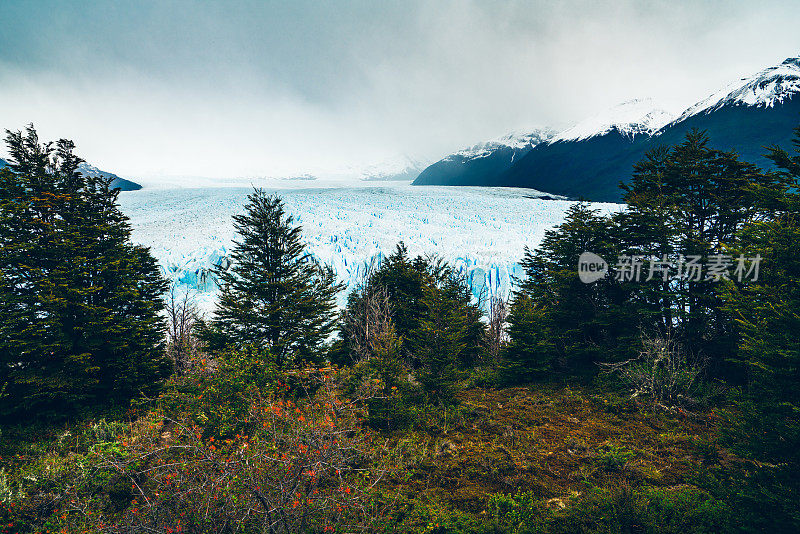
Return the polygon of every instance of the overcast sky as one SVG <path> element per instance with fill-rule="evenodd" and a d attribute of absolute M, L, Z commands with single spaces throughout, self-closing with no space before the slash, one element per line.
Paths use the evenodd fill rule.
<path fill-rule="evenodd" d="M 32 121 L 44 138 L 74 138 L 81 156 L 100 167 L 125 176 L 186 175 L 224 177 L 320 172 L 378 162 L 402 154 L 434 160 L 456 149 L 513 130 L 542 125 L 561 128 L 624 100 L 649 96 L 676 113 L 729 82 L 800 54 L 800 2 L 633 2 L 357 1 L 213 2 L 165 1 L 0 1 L 0 127 L 18 129 Z"/>

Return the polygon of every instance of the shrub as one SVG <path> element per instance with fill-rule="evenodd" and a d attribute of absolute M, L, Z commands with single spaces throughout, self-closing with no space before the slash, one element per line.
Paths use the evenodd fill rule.
<path fill-rule="evenodd" d="M 594 488 L 559 502 L 565 506 L 548 506 L 548 501 L 523 492 L 512 496 L 496 495 L 490 499 L 490 509 L 496 532 L 523 534 L 573 533 L 596 534 L 637 533 L 646 534 L 715 534 L 719 532 L 729 532 L 733 526 L 731 509 L 724 503 L 713 498 L 710 494 L 693 487 L 684 487 L 673 490 L 651 488 L 639 489 L 624 484 L 608 489 Z"/>
<path fill-rule="evenodd" d="M 116 463 L 117 468 L 132 480 L 143 480 L 134 491 L 134 499 L 123 521 L 138 530 L 161 529 L 178 525 L 197 525 L 202 530 L 225 524 L 244 530 L 258 526 L 271 532 L 332 531 L 334 527 L 363 522 L 368 515 L 368 490 L 382 475 L 382 470 L 373 467 L 373 453 L 366 435 L 357 428 L 358 423 L 353 404 L 337 397 L 329 379 L 323 378 L 316 395 L 301 402 L 274 395 L 251 395 L 245 417 L 247 432 L 222 439 L 204 438 L 202 429 L 189 419 L 170 421 L 168 437 L 161 425 L 129 438 L 127 460 Z"/>
<path fill-rule="evenodd" d="M 500 494 L 492 495 L 488 503 L 488 508 L 494 526 L 497 531 L 513 534 L 529 531 L 535 524 L 539 523 L 546 510 L 541 498 L 529 492 L 522 491 L 512 495 Z"/>
<path fill-rule="evenodd" d="M 648 398 L 653 405 L 670 408 L 685 405 L 696 400 L 692 397 L 696 393 L 703 365 L 689 361 L 684 351 L 671 337 L 651 336 L 642 333 L 641 340 L 642 348 L 638 357 L 632 360 L 613 364 L 604 364 L 606 371 L 618 373 L 630 389 L 633 398 Z"/>
<path fill-rule="evenodd" d="M 597 458 L 598 463 L 607 470 L 611 471 L 618 470 L 624 467 L 628 462 L 634 458 L 635 454 L 632 450 L 624 446 L 611 443 L 607 443 L 600 446 L 598 450 L 599 455 Z"/>
<path fill-rule="evenodd" d="M 296 401 L 291 395 L 250 390 L 241 396 L 247 399 L 246 410 L 235 415 L 242 420 L 242 433 L 221 437 L 208 434 L 190 411 L 154 409 L 128 425 L 99 421 L 77 426 L 50 441 L 46 452 L 39 454 L 28 464 L 17 466 L 12 476 L 0 469 L 0 518 L 8 532 L 43 532 L 50 531 L 128 533 L 139 532 L 269 532 L 274 533 L 364 530 L 376 520 L 372 489 L 386 471 L 385 456 L 372 443 L 371 434 L 360 429 L 357 404 L 339 397 L 330 376 L 303 379 L 315 393 Z"/>
<path fill-rule="evenodd" d="M 288 387 L 286 374 L 279 372 L 268 350 L 250 346 L 239 349 L 231 349 L 203 357 L 188 368 L 184 376 L 174 377 L 166 391 L 158 401 L 168 417 L 176 417 L 184 413 L 190 413 L 197 424 L 203 427 L 205 436 L 219 438 L 243 433 L 251 400 L 254 396 L 284 393 Z"/>

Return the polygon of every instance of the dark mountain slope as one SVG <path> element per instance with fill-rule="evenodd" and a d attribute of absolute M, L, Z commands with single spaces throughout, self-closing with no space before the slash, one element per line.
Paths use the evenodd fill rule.
<path fill-rule="evenodd" d="M 737 151 L 743 159 L 764 166 L 771 165 L 763 156 L 768 145 L 790 146 L 794 128 L 800 124 L 800 58 L 793 57 L 753 75 L 734 82 L 687 109 L 681 116 L 675 119 L 646 99 L 628 101 L 586 120 L 550 138 L 533 144 L 523 152 L 512 153 L 495 146 L 495 152 L 465 151 L 449 156 L 425 170 L 414 183 L 420 185 L 471 185 L 525 187 L 553 194 L 598 201 L 621 201 L 620 183 L 630 179 L 633 166 L 650 150 L 661 145 L 673 145 L 681 142 L 691 129 L 706 131 L 714 148 Z"/>
<path fill-rule="evenodd" d="M 515 160 L 527 153 L 530 149 L 518 149 L 507 147 L 497 149 L 490 154 L 480 158 L 471 158 L 461 155 L 453 155 L 434 163 L 422 171 L 416 179 L 413 185 L 498 185 L 494 182 L 500 174 L 509 169 Z"/>
<path fill-rule="evenodd" d="M 98 168 L 83 162 L 79 168 L 84 175 L 91 176 L 100 176 L 106 179 L 111 179 L 110 188 L 116 188 L 122 191 L 133 191 L 142 189 L 141 185 L 129 180 L 120 177 L 112 173 L 98 169 Z M 7 166 L 7 162 L 0 157 L 0 168 Z"/>
<path fill-rule="evenodd" d="M 101 170 L 93 166 L 86 163 L 82 163 L 79 168 L 84 175 L 91 176 L 99 176 L 106 179 L 111 179 L 110 187 L 119 189 L 122 191 L 134 191 L 142 189 L 142 185 L 120 177 L 115 174 Z"/>
<path fill-rule="evenodd" d="M 499 139 L 486 142 L 450 155 L 432 164 L 423 170 L 415 180 L 413 185 L 476 185 L 480 186 L 495 185 L 495 180 L 515 162 L 538 144 L 550 138 L 553 133 L 548 130 L 536 130 L 525 134 L 510 134 Z"/>
<path fill-rule="evenodd" d="M 560 141 L 535 147 L 503 174 L 493 180 L 492 185 L 533 188 L 550 193 L 598 201 L 621 201 L 621 193 L 617 185 L 630 179 L 633 165 L 644 157 L 646 152 L 660 145 L 673 145 L 682 141 L 688 131 L 696 128 L 707 132 L 711 139 L 711 146 L 723 150 L 736 150 L 744 159 L 767 167 L 769 163 L 763 156 L 766 145 L 790 146 L 794 128 L 800 125 L 800 96 L 766 108 L 741 105 L 730 105 L 705 113 L 694 115 L 669 125 L 652 137 L 640 136 L 631 140 L 617 131 L 579 141 Z"/>

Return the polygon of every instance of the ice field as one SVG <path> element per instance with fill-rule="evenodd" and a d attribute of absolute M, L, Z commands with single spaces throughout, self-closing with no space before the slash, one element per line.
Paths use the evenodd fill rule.
<path fill-rule="evenodd" d="M 536 247 L 547 229 L 557 225 L 572 202 L 534 198 L 539 192 L 523 189 L 465 187 L 421 187 L 403 182 L 331 187 L 264 188 L 282 196 L 289 211 L 300 225 L 311 252 L 318 260 L 330 264 L 349 288 L 339 298 L 343 302 L 347 292 L 357 285 L 369 263 L 391 253 L 398 242 L 404 241 L 411 254 L 435 254 L 445 259 L 467 278 L 476 296 L 487 291 L 489 295 L 506 295 L 514 288 L 514 277 L 521 274 L 518 262 L 523 255 L 525 246 Z M 253 188 L 232 187 L 228 188 L 202 188 L 150 189 L 120 194 L 121 210 L 130 217 L 134 241 L 150 247 L 165 275 L 179 291 L 195 291 L 200 308 L 208 312 L 213 305 L 217 285 L 208 275 L 209 269 L 224 260 L 235 236 L 230 216 L 242 212 L 246 196 Z M 620 209 L 618 204 L 595 204 L 605 214 Z"/>

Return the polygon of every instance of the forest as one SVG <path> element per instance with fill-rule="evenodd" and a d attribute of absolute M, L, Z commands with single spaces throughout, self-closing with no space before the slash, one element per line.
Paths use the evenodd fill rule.
<path fill-rule="evenodd" d="M 717 150 L 705 132 L 693 130 L 677 145 L 653 149 L 634 167 L 632 180 L 621 188 L 626 209 L 604 217 L 579 200 L 536 249 L 519 249 L 525 275 L 509 299 L 475 297 L 463 277 L 441 258 L 410 255 L 404 243 L 371 268 L 340 310 L 335 301 L 342 288 L 331 267 L 317 262 L 305 247 L 301 229 L 277 196 L 255 188 L 234 224 L 237 235 L 229 266 L 212 272 L 221 292 L 213 314 L 201 316 L 190 295 L 171 292 L 149 250 L 131 242 L 131 227 L 118 206 L 118 193 L 103 176 L 84 176 L 72 141 L 42 142 L 33 127 L 6 133 L 10 165 L 0 170 L 0 533 L 62 532 L 273 533 L 314 532 L 541 533 L 691 533 L 800 532 L 800 233 L 800 126 L 791 147 L 764 147 L 770 169 L 742 160 L 736 153 Z M 609 269 L 589 284 L 579 278 L 578 258 L 587 251 L 607 261 Z"/>

